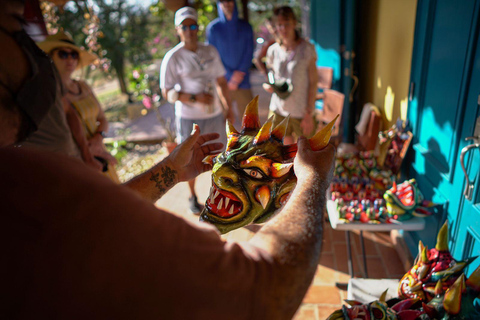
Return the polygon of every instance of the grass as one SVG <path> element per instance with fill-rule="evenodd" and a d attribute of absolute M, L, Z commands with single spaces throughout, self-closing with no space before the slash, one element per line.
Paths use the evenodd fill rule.
<path fill-rule="evenodd" d="M 103 104 L 106 108 L 110 101 L 115 100 L 120 96 L 121 96 L 121 92 L 119 88 L 115 88 L 113 89 L 104 91 L 97 94 L 97 98 L 101 104 Z"/>

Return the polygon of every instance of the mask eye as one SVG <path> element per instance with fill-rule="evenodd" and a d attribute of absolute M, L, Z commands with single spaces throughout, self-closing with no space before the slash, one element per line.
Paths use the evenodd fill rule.
<path fill-rule="evenodd" d="M 251 177 L 256 179 L 260 179 L 264 178 L 264 176 L 262 172 L 258 169 L 252 169 L 248 168 L 250 169 L 243 169 L 244 172 Z"/>

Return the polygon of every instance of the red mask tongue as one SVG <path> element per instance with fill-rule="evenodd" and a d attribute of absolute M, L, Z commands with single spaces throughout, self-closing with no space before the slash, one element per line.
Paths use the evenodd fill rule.
<path fill-rule="evenodd" d="M 227 218 L 232 217 L 238 214 L 242 209 L 242 204 L 236 196 L 232 193 L 218 189 L 214 184 L 213 193 L 214 196 L 218 191 L 218 195 L 212 200 L 213 196 L 210 196 L 206 203 L 206 205 L 209 211 L 220 217 Z"/>

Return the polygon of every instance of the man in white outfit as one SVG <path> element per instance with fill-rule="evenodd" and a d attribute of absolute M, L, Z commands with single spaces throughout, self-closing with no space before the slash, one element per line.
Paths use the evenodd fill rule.
<path fill-rule="evenodd" d="M 175 26 L 181 42 L 168 52 L 163 59 L 160 71 L 160 85 L 163 94 L 170 102 L 175 104 L 175 111 L 178 143 L 182 142 L 189 136 L 193 123 L 198 124 L 202 133 L 219 133 L 221 142 L 226 143 L 225 124 L 225 118 L 229 118 L 233 122 L 231 103 L 225 76 L 226 72 L 217 50 L 213 46 L 198 42 L 198 35 L 197 12 L 192 7 L 183 7 L 175 12 Z M 190 191 L 189 206 L 192 213 L 199 214 L 202 208 L 198 203 L 194 187 L 195 179 L 188 182 Z"/>

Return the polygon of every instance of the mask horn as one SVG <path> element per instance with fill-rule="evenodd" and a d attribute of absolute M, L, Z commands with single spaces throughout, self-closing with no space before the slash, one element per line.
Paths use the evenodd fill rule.
<path fill-rule="evenodd" d="M 231 122 L 227 119 L 226 122 L 226 131 L 227 137 L 231 137 L 229 136 L 233 134 L 238 134 L 237 130 L 235 128 Z"/>
<path fill-rule="evenodd" d="M 451 315 L 455 315 L 459 314 L 461 306 L 461 301 L 462 293 L 466 290 L 465 279 L 465 275 L 461 274 L 450 288 L 446 292 L 444 298 L 443 305 L 446 311 Z"/>
<path fill-rule="evenodd" d="M 338 114 L 334 119 L 321 130 L 314 135 L 311 139 L 309 139 L 312 150 L 317 151 L 322 149 L 326 147 L 329 143 L 334 125 L 339 116 Z"/>
<path fill-rule="evenodd" d="M 449 250 L 448 245 L 448 219 L 441 228 L 437 236 L 437 241 L 436 246 L 435 248 L 439 251 L 447 251 Z"/>
<path fill-rule="evenodd" d="M 256 131 L 260 128 L 260 124 L 258 112 L 258 94 L 246 107 L 245 114 L 244 112 L 242 123 L 242 133 L 255 130 Z"/>
<path fill-rule="evenodd" d="M 466 284 L 476 292 L 480 292 L 480 266 L 478 266 L 466 281 Z"/>
<path fill-rule="evenodd" d="M 269 139 L 270 138 L 270 134 L 273 123 L 273 116 L 274 118 L 273 114 L 264 124 L 260 129 L 258 133 L 254 139 L 253 144 L 256 145 L 261 143 Z"/>
<path fill-rule="evenodd" d="M 288 116 L 278 124 L 271 132 L 271 137 L 272 137 L 282 142 L 285 136 L 286 132 L 288 126 L 289 116 Z"/>

